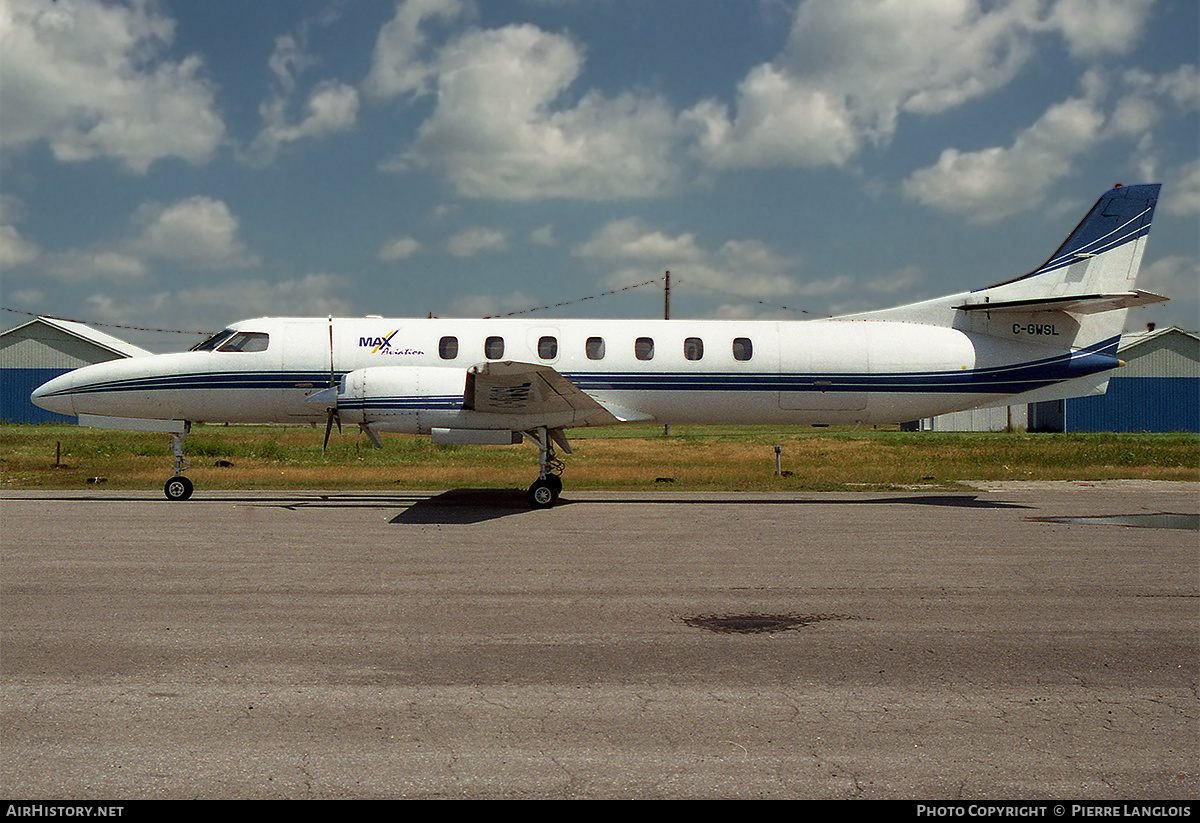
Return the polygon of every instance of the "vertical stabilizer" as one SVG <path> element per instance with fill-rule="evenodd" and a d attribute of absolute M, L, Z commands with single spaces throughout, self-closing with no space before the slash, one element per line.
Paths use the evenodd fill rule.
<path fill-rule="evenodd" d="M 988 304 L 993 312 L 1004 310 L 1045 316 L 1049 312 L 1068 312 L 1080 326 L 1071 343 L 1076 348 L 1114 348 L 1123 329 L 1128 306 L 1162 299 L 1134 290 L 1161 184 L 1115 187 L 1103 195 L 1055 253 L 1039 268 L 1019 278 L 971 293 L 965 308 L 981 309 Z"/>
<path fill-rule="evenodd" d="M 1104 194 L 1048 260 L 1029 274 L 990 287 L 878 311 L 848 315 L 833 319 L 896 321 L 949 327 L 1008 340 L 1114 354 L 1129 308 L 1168 299 L 1134 289 L 1161 184 L 1117 186 Z"/>

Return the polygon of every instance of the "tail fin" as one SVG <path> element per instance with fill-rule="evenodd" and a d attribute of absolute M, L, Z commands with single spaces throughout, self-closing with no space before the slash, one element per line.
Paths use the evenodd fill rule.
<path fill-rule="evenodd" d="M 971 293 L 956 309 L 972 312 L 1007 315 L 1041 314 L 1033 320 L 1046 319 L 1045 312 L 1067 312 L 1078 325 L 1070 345 L 1077 348 L 1114 349 L 1123 328 L 1128 308 L 1167 299 L 1134 288 L 1161 185 L 1147 184 L 1114 188 L 1103 195 L 1055 253 L 1042 266 L 1027 275 Z"/>
<path fill-rule="evenodd" d="M 1129 307 L 1163 301 L 1167 298 L 1134 289 L 1161 184 L 1117 186 L 1102 196 L 1049 260 L 1029 274 L 990 287 L 890 309 L 842 316 L 833 319 L 899 321 L 944 326 L 1019 342 L 1040 343 L 1062 348 L 1087 349 L 1114 355 Z"/>

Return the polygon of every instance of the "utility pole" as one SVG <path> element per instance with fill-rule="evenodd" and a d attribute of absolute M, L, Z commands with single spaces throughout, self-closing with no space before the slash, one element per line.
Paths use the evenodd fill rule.
<path fill-rule="evenodd" d="M 664 305 L 664 320 L 670 320 L 670 272 L 669 270 L 665 272 Z M 664 423 L 664 437 L 670 437 L 670 423 Z"/>

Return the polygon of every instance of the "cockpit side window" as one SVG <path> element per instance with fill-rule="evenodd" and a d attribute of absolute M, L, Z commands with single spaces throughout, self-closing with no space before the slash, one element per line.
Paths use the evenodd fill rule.
<path fill-rule="evenodd" d="M 210 351 L 215 349 L 230 336 L 235 333 L 233 329 L 225 329 L 220 332 L 212 336 L 190 349 L 192 351 Z"/>
<path fill-rule="evenodd" d="M 219 346 L 218 351 L 223 352 L 239 352 L 244 353 L 265 351 L 269 343 L 269 334 L 258 332 L 237 331 L 228 340 Z"/>

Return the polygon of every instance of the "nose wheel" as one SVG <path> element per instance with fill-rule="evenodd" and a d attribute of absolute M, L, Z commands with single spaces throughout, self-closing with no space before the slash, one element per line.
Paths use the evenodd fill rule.
<path fill-rule="evenodd" d="M 170 500 L 186 500 L 191 497 L 194 489 L 192 482 L 184 476 L 180 475 L 167 481 L 164 487 L 165 496 Z"/>

